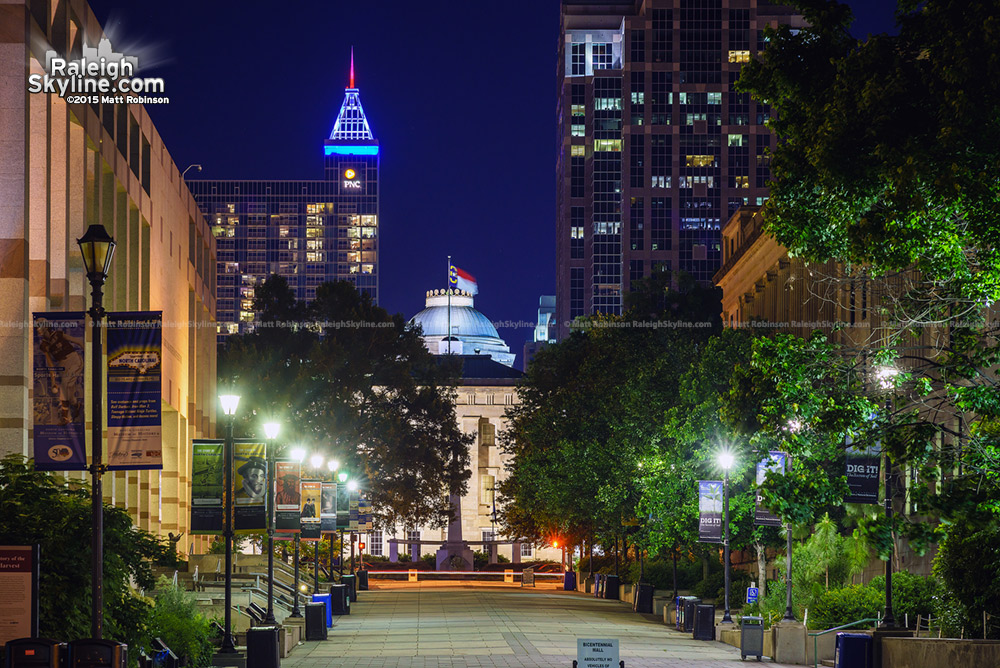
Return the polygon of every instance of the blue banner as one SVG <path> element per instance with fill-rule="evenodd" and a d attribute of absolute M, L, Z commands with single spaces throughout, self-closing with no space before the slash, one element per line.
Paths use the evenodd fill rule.
<path fill-rule="evenodd" d="M 53 471 L 72 470 L 85 470 L 87 466 L 85 439 L 85 396 L 84 379 L 85 357 L 85 320 L 83 312 L 61 312 L 57 313 L 33 313 L 33 450 L 36 469 Z"/>
<path fill-rule="evenodd" d="M 774 471 L 784 473 L 786 469 L 786 453 L 779 451 L 770 451 L 768 457 L 758 462 L 756 472 L 756 482 L 757 488 L 754 525 L 778 527 L 782 526 L 781 518 L 762 505 L 762 498 L 759 491 L 759 487 L 764 481 L 768 471 Z"/>
<path fill-rule="evenodd" d="M 107 395 L 108 469 L 162 469 L 161 436 L 161 381 L 162 369 L 161 336 L 162 311 L 148 312 L 127 312 L 109 313 L 107 323 Z"/>
<path fill-rule="evenodd" d="M 723 481 L 698 481 L 699 489 L 699 542 L 722 543 Z"/>

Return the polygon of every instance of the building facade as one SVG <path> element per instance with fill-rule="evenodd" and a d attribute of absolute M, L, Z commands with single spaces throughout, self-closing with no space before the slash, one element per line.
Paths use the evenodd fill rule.
<path fill-rule="evenodd" d="M 274 273 L 286 278 L 298 300 L 313 301 L 318 284 L 344 279 L 378 302 L 379 148 L 360 103 L 359 89 L 355 88 L 352 62 L 350 83 L 330 137 L 323 142 L 324 171 L 322 180 L 306 181 L 220 180 L 189 180 L 188 185 L 209 221 L 217 246 L 217 312 L 220 344 L 230 334 L 252 329 L 254 319 L 253 303 L 256 287 Z"/>
<path fill-rule="evenodd" d="M 773 140 L 764 123 L 770 111 L 734 88 L 741 66 L 764 47 L 764 26 L 801 25 L 802 18 L 787 8 L 753 0 L 563 0 L 559 44 L 557 122 L 560 139 L 557 157 L 557 320 L 560 337 L 567 335 L 571 319 L 594 313 L 619 314 L 630 283 L 656 271 L 684 271 L 707 285 L 721 263 L 720 227 L 741 205 L 763 203 L 769 174 L 767 151 Z"/>
<path fill-rule="evenodd" d="M 216 247 L 212 234 L 143 105 L 95 101 L 84 103 L 53 93 L 28 93 L 25 76 L 43 73 L 48 49 L 70 59 L 80 59 L 84 48 L 112 49 L 86 0 L 52 3 L 41 0 L 0 1 L 0 210 L 0 453 L 32 453 L 32 312 L 85 311 L 90 305 L 90 291 L 77 241 L 91 224 L 102 224 L 118 243 L 104 292 L 104 307 L 110 311 L 162 310 L 162 470 L 116 471 L 104 475 L 105 501 L 127 510 L 137 526 L 163 536 L 188 532 L 190 513 L 190 439 L 214 436 L 216 412 L 215 279 Z M 184 554 L 192 543 L 185 538 L 177 547 Z M 69 476 L 89 481 L 89 473 L 73 472 Z M 86 360 L 90 359 L 89 327 Z"/>

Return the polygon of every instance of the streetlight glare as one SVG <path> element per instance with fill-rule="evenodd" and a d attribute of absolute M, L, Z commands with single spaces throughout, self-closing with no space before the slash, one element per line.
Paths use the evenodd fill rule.
<path fill-rule="evenodd" d="M 894 367 L 887 365 L 881 365 L 877 367 L 875 374 L 876 379 L 881 389 L 891 389 L 895 384 L 895 378 L 899 375 L 899 370 Z"/>
<path fill-rule="evenodd" d="M 235 394 L 226 394 L 219 397 L 223 410 L 224 414 L 230 416 L 235 415 L 240 400 L 240 396 Z"/>
<path fill-rule="evenodd" d="M 290 453 L 292 459 L 300 464 L 305 458 L 306 453 L 304 448 L 298 447 L 293 447 Z"/>
<path fill-rule="evenodd" d="M 333 459 L 327 462 L 328 469 L 332 472 L 336 472 L 339 468 L 339 460 Z"/>
<path fill-rule="evenodd" d="M 340 472 L 338 475 L 338 479 L 340 483 L 346 482 L 348 478 L 348 474 L 345 472 Z"/>
<path fill-rule="evenodd" d="M 310 463 L 312 468 L 317 469 L 321 468 L 324 462 L 323 456 L 319 454 L 315 454 L 310 457 Z"/>
<path fill-rule="evenodd" d="M 358 488 L 358 484 L 356 481 L 352 480 L 347 483 L 348 490 L 352 491 L 356 491 Z"/>
<path fill-rule="evenodd" d="M 280 429 L 280 424 L 276 422 L 268 422 L 264 423 L 263 427 L 266 437 L 271 440 L 276 439 L 279 433 Z"/>
<path fill-rule="evenodd" d="M 721 467 L 725 470 L 730 470 L 734 464 L 735 460 L 734 456 L 730 452 L 726 451 L 719 454 L 718 460 Z"/>

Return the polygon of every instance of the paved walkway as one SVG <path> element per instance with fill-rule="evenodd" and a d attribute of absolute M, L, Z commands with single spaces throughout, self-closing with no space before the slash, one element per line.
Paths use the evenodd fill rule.
<path fill-rule="evenodd" d="M 350 616 L 336 617 L 327 641 L 302 643 L 282 664 L 283 668 L 323 668 L 330 666 L 377 668 L 411 668 L 520 667 L 571 668 L 576 652 L 576 638 L 618 638 L 626 668 L 676 668 L 685 667 L 716 668 L 741 666 L 738 650 L 718 642 L 693 641 L 690 634 L 677 633 L 652 616 L 636 614 L 626 604 L 548 588 L 539 589 L 434 583 L 435 586 L 388 587 L 360 593 Z"/>

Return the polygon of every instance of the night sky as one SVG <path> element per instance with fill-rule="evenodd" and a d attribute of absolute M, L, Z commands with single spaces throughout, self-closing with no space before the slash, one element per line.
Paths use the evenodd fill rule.
<path fill-rule="evenodd" d="M 193 179 L 322 179 L 322 143 L 331 131 L 348 82 L 350 50 L 354 46 L 357 85 L 367 117 L 381 147 L 380 306 L 409 317 L 422 309 L 425 290 L 445 287 L 447 256 L 479 280 L 476 307 L 494 321 L 520 364 L 523 342 L 531 337 L 539 296 L 555 292 L 555 115 L 558 0 L 422 3 L 398 0 L 357 2 L 303 1 L 284 6 L 260 0 L 143 2 L 91 0 L 91 6 L 110 34 L 116 51 L 140 54 L 141 75 L 164 77 L 169 104 L 146 107 L 179 169 L 199 162 L 205 169 Z M 893 30 L 892 0 L 850 0 L 857 16 L 854 35 Z"/>

